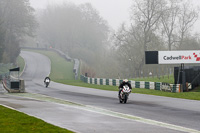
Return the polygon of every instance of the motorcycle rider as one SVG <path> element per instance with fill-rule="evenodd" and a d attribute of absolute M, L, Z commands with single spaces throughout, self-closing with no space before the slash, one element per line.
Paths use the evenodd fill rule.
<path fill-rule="evenodd" d="M 51 80 L 49 79 L 51 78 L 47 77 L 44 79 L 44 83 L 46 84 L 46 88 L 48 86 L 47 83 L 49 84 Z"/>
<path fill-rule="evenodd" d="M 132 89 L 131 85 L 126 78 L 125 80 L 124 78 L 123 82 L 119 85 L 119 92 L 118 96 L 120 96 L 120 94 L 123 88 L 123 86 L 127 85 L 132 91 Z"/>

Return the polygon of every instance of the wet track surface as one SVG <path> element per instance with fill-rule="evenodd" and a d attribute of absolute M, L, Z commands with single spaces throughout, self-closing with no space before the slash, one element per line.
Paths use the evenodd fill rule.
<path fill-rule="evenodd" d="M 52 82 L 48 88 L 44 87 L 43 79 L 50 73 L 50 62 L 48 58 L 42 55 L 30 52 L 22 52 L 22 55 L 26 62 L 26 68 L 23 77 L 25 81 L 27 93 L 20 96 L 16 94 L 9 95 L 4 93 L 0 93 L 0 103 L 16 109 L 44 120 L 55 125 L 73 130 L 74 131 L 83 133 L 96 132 L 103 132 L 114 133 L 119 132 L 130 133 L 134 132 L 145 133 L 153 132 L 152 133 L 160 132 L 165 133 L 190 132 L 200 132 L 200 101 L 188 100 L 145 95 L 132 93 L 127 104 L 119 104 L 117 97 L 117 92 L 106 91 L 94 89 L 64 85 Z M 30 95 L 35 92 L 34 96 Z"/>

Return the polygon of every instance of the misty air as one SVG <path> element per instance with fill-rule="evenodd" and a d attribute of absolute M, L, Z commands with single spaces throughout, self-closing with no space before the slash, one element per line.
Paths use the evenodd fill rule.
<path fill-rule="evenodd" d="M 111 0 L 73 0 L 0 0 L 0 79 L 1 83 L 0 90 L 0 127 L 1 131 L 18 133 L 27 132 L 48 132 L 111 133 L 119 132 L 130 133 L 136 132 L 138 133 L 161 132 L 163 133 L 190 132 L 200 133 L 199 121 L 200 117 L 200 43 L 199 9 L 200 3 L 198 0 Z"/>

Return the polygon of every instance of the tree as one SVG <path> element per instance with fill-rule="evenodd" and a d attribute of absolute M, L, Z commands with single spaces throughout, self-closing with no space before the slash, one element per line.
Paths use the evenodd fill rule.
<path fill-rule="evenodd" d="M 27 36 L 32 36 L 37 24 L 36 23 L 34 16 L 34 10 L 30 5 L 29 0 L 17 0 L 19 1 L 13 0 L 1 0 L 0 7 L 0 17 L 2 18 L 3 22 L 2 26 L 6 29 L 5 40 L 6 47 L 5 48 L 5 53 L 7 57 L 8 55 L 8 60 L 5 61 L 15 63 L 16 59 L 18 56 L 20 52 L 20 50 L 19 46 L 22 41 L 24 36 L 29 35 Z"/>
<path fill-rule="evenodd" d="M 138 44 L 142 44 L 140 46 L 142 50 L 140 65 L 139 67 L 141 70 L 144 65 L 144 59 L 145 59 L 144 55 L 145 51 L 149 50 L 153 40 L 151 39 L 155 37 L 157 32 L 156 32 L 160 26 L 160 23 L 159 23 L 164 11 L 164 8 L 166 4 L 165 0 L 136 0 L 132 8 L 133 13 L 131 15 L 132 23 L 136 26 L 132 26 L 132 28 L 137 27 L 138 30 L 140 30 L 140 38 Z M 134 29 L 133 30 L 134 32 Z"/>
<path fill-rule="evenodd" d="M 160 40 L 161 40 L 157 34 L 157 32 L 160 26 L 160 20 L 163 14 L 165 5 L 166 4 L 165 0 L 159 1 L 161 0 L 136 0 L 132 7 L 131 21 L 132 21 L 131 27 L 127 30 L 123 25 L 122 27 L 119 31 L 116 36 L 117 41 L 116 42 L 118 49 L 117 49 L 119 53 L 123 53 L 122 57 L 124 61 L 131 63 L 132 68 L 128 69 L 133 70 L 137 71 L 137 73 L 143 69 L 144 63 L 144 57 L 145 51 L 150 50 L 154 50 L 158 48 L 163 44 Z"/>
<path fill-rule="evenodd" d="M 121 69 L 121 75 L 127 76 L 128 74 L 130 77 L 137 76 L 135 75 L 139 76 L 141 75 L 141 71 L 143 71 L 143 69 L 141 66 L 141 64 L 143 64 L 144 49 L 140 46 L 143 46 L 143 32 L 144 31 L 140 30 L 140 27 L 134 26 L 132 24 L 131 28 L 125 27 L 124 23 L 115 35 L 115 44 L 118 60 L 120 61 Z M 162 41 L 157 35 L 153 34 L 151 36 L 151 42 L 148 43 L 148 49 L 151 50 L 156 50 L 163 49 L 163 43 Z"/>
<path fill-rule="evenodd" d="M 143 33 L 143 43 L 144 51 L 148 50 L 148 43 L 151 42 L 151 35 L 157 30 L 159 23 L 159 21 L 161 17 L 163 14 L 163 9 L 165 5 L 166 4 L 164 0 L 136 0 L 136 2 L 133 6 L 133 10 L 132 21 L 139 27 L 140 27 Z"/>
<path fill-rule="evenodd" d="M 1 63 L 3 59 L 3 55 L 5 48 L 5 30 L 3 30 L 2 23 L 1 19 L 0 21 L 0 61 Z"/>
<path fill-rule="evenodd" d="M 39 34 L 40 40 L 44 40 L 50 45 L 56 48 L 61 50 L 66 53 L 71 57 L 81 59 L 87 63 L 90 67 L 94 67 L 95 71 L 104 69 L 98 64 L 104 62 L 104 58 L 106 51 L 107 44 L 109 46 L 108 39 L 109 29 L 106 21 L 102 19 L 97 10 L 92 7 L 91 4 L 86 3 L 78 6 L 70 3 L 66 3 L 61 5 L 56 6 L 50 6 L 42 12 L 41 12 L 39 16 L 40 25 L 40 29 Z"/>
<path fill-rule="evenodd" d="M 191 28 L 195 22 L 198 17 L 198 13 L 196 9 L 191 7 L 190 1 L 187 2 L 179 0 L 136 0 L 132 7 L 130 27 L 123 25 L 115 35 L 115 39 L 116 51 L 118 54 L 121 64 L 126 64 L 125 68 L 121 66 L 122 70 L 121 71 L 125 70 L 124 72 L 126 76 L 130 73 L 139 76 L 142 74 L 147 73 L 148 69 L 151 69 L 151 73 L 153 71 L 159 75 L 157 69 L 158 71 L 160 67 L 166 69 L 165 73 L 162 72 L 162 74 L 167 74 L 169 71 L 169 66 L 161 66 L 163 65 L 156 66 L 148 65 L 144 65 L 144 55 L 145 51 L 152 51 L 169 50 L 176 49 L 176 48 L 185 50 L 190 49 L 199 49 L 199 43 L 198 39 L 193 37 L 190 32 Z"/>
<path fill-rule="evenodd" d="M 178 48 L 179 46 L 179 50 L 180 49 L 183 43 L 184 39 L 186 36 L 186 35 L 190 30 L 198 18 L 198 14 L 197 10 L 193 7 L 189 1 L 188 1 L 184 3 L 183 2 L 180 9 L 180 13 L 178 17 L 179 25 L 179 43 L 180 41 Z"/>
<path fill-rule="evenodd" d="M 166 8 L 161 17 L 161 21 L 163 26 L 163 31 L 162 31 L 166 36 L 167 43 L 168 49 L 168 50 L 172 50 L 172 46 L 173 46 L 176 41 L 177 43 L 177 39 L 175 35 L 177 32 L 177 30 L 176 30 L 178 26 L 177 22 L 178 16 L 180 11 L 179 4 L 178 0 L 169 0 L 168 6 L 166 6 Z"/>
<path fill-rule="evenodd" d="M 185 37 L 181 46 L 181 50 L 193 50 L 200 49 L 200 47 L 199 36 L 189 36 Z"/>

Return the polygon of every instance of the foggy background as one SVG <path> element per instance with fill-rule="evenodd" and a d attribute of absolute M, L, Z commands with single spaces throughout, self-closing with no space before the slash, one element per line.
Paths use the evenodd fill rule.
<path fill-rule="evenodd" d="M 33 7 L 39 9 L 43 9 L 48 5 L 62 4 L 64 2 L 71 2 L 76 4 L 91 3 L 91 5 L 99 11 L 100 15 L 101 16 L 106 20 L 107 20 L 109 24 L 112 28 L 116 30 L 118 27 L 119 29 L 120 24 L 126 21 L 130 20 L 129 15 L 130 8 L 132 1 L 133 0 L 30 0 L 31 3 Z"/>
<path fill-rule="evenodd" d="M 35 8 L 38 9 L 44 9 L 48 5 L 62 4 L 64 2 L 72 2 L 76 4 L 81 4 L 89 2 L 90 3 L 98 10 L 100 14 L 104 19 L 108 21 L 109 25 L 110 26 L 115 30 L 117 30 L 123 22 L 127 22 L 126 23 L 130 20 L 130 10 L 132 3 L 133 0 L 30 0 L 31 5 Z M 200 6 L 200 0 L 188 0 L 190 1 L 196 6 Z M 200 26 L 197 21 L 196 25 L 194 26 L 199 28 L 194 28 L 194 32 L 200 32 Z M 200 20 L 198 20 L 199 21 L 200 23 Z"/>
<path fill-rule="evenodd" d="M 198 0 L 111 0 L 67 0 L 30 0 L 30 4 L 28 0 L 0 0 L 0 63 L 16 63 L 16 59 L 21 51 L 20 47 L 54 48 L 60 50 L 71 57 L 82 61 L 81 74 L 88 73 L 89 77 L 110 78 L 130 78 L 155 76 L 160 77 L 163 75 L 171 75 L 175 65 L 145 65 L 145 60 L 144 55 L 145 51 L 176 50 L 196 50 L 200 49 L 199 7 L 200 3 Z"/>

